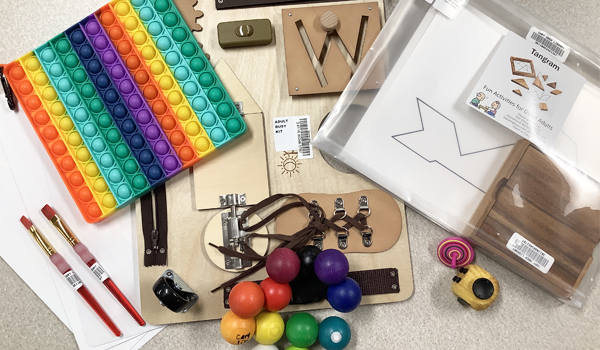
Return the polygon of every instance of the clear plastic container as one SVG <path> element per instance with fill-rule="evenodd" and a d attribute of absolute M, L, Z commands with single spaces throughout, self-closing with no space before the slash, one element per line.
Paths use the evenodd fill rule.
<path fill-rule="evenodd" d="M 594 53 L 561 34 L 511 2 L 496 0 L 471 0 L 455 19 L 450 20 L 422 0 L 412 0 L 399 3 L 330 114 L 315 137 L 314 145 L 380 185 L 449 231 L 467 238 L 509 268 L 569 304 L 581 307 L 599 269 L 600 215 L 600 128 L 600 58 Z M 587 80 L 555 141 L 551 146 L 534 145 L 493 120 L 472 109 L 465 103 L 503 38 L 510 31 L 524 38 L 532 26 L 544 31 L 569 46 L 571 50 L 565 64 Z"/>

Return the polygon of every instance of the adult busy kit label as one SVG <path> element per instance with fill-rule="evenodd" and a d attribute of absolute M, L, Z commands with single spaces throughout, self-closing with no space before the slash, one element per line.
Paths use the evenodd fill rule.
<path fill-rule="evenodd" d="M 554 143 L 585 82 L 584 78 L 565 65 L 543 47 L 527 41 L 514 33 L 508 32 L 486 69 L 466 101 L 469 106 L 494 120 L 541 147 L 550 146 Z"/>

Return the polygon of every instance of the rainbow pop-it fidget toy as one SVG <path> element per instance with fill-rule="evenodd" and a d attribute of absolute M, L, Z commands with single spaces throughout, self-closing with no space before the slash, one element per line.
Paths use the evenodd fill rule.
<path fill-rule="evenodd" d="M 245 133 L 246 125 L 172 0 L 114 0 L 45 44 L 4 67 L 4 72 L 29 120 L 85 220 L 91 223 L 100 221 L 185 169 L 189 168 L 211 152 Z"/>

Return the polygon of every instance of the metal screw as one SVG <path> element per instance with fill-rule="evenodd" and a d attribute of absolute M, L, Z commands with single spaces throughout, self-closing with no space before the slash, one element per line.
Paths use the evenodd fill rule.
<path fill-rule="evenodd" d="M 291 18 L 292 14 L 291 12 L 287 14 L 289 15 L 287 16 L 290 16 Z"/>
<path fill-rule="evenodd" d="M 231 291 L 231 287 L 227 287 L 225 290 L 226 292 L 230 292 Z"/>
<path fill-rule="evenodd" d="M 342 202 L 343 201 L 339 198 L 334 201 L 338 204 L 341 204 Z"/>
<path fill-rule="evenodd" d="M 165 274 L 170 277 L 172 276 L 172 272 L 170 271 Z"/>
<path fill-rule="evenodd" d="M 394 277 L 396 275 L 394 271 L 391 271 L 390 274 L 390 276 Z"/>
<path fill-rule="evenodd" d="M 227 260 L 226 263 L 227 266 L 229 266 L 233 263 L 229 260 Z"/>
<path fill-rule="evenodd" d="M 165 249 L 163 248 L 162 248 L 158 251 L 162 254 L 166 253 L 165 252 Z"/>
<path fill-rule="evenodd" d="M 227 300 L 224 301 L 225 305 L 229 305 L 229 301 Z"/>
<path fill-rule="evenodd" d="M 227 222 L 226 221 L 222 221 L 222 226 L 227 226 Z"/>
<path fill-rule="evenodd" d="M 295 91 L 299 91 L 299 88 L 297 87 L 295 87 Z"/>
<path fill-rule="evenodd" d="M 151 250 L 149 249 L 148 249 L 145 251 L 147 255 L 150 255 L 151 254 Z"/>
<path fill-rule="evenodd" d="M 368 10 L 372 10 L 372 7 L 370 6 L 369 5 Z"/>
<path fill-rule="evenodd" d="M 340 245 L 341 248 L 346 248 L 347 246 L 348 245 L 344 242 L 340 243 Z"/>
<path fill-rule="evenodd" d="M 398 288 L 396 284 L 392 284 L 391 288 L 392 286 L 392 289 L 396 290 Z"/>

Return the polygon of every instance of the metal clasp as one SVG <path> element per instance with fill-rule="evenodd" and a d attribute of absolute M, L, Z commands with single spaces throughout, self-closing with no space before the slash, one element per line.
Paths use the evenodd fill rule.
<path fill-rule="evenodd" d="M 372 237 L 373 231 L 371 227 L 367 225 L 366 224 L 366 229 L 367 227 L 368 231 L 361 231 L 360 233 L 362 237 L 362 241 L 364 246 L 366 247 L 370 247 L 372 244 Z"/>
<path fill-rule="evenodd" d="M 338 247 L 343 250 L 347 248 L 348 244 L 347 239 L 348 235 L 348 231 L 345 227 L 341 227 L 345 230 L 345 233 L 342 233 L 336 232 L 336 236 L 338 239 Z"/>
<path fill-rule="evenodd" d="M 367 197 L 363 195 L 364 196 L 359 197 L 358 204 L 359 202 L 359 206 L 357 210 L 357 214 L 361 212 L 362 211 L 368 211 L 368 212 L 365 216 L 365 217 L 369 217 L 371 213 L 371 211 L 368 205 L 368 199 Z"/>
<path fill-rule="evenodd" d="M 343 216 L 339 219 L 341 220 L 346 217 L 347 212 L 346 211 L 344 207 L 344 202 L 342 198 L 336 198 L 336 200 L 334 202 L 334 210 L 333 215 L 335 215 L 339 212 L 343 212 Z"/>
<path fill-rule="evenodd" d="M 245 248 L 248 243 L 247 232 L 239 228 L 242 227 L 247 227 L 248 223 L 247 218 L 240 226 L 240 217 L 246 210 L 238 210 L 237 206 L 242 206 L 246 205 L 246 198 L 245 194 L 230 194 L 219 197 L 221 208 L 230 207 L 231 211 L 227 212 L 221 214 L 222 229 L 223 237 L 223 244 L 225 248 L 245 253 Z M 226 269 L 242 269 L 252 266 L 252 261 L 224 255 Z"/>

